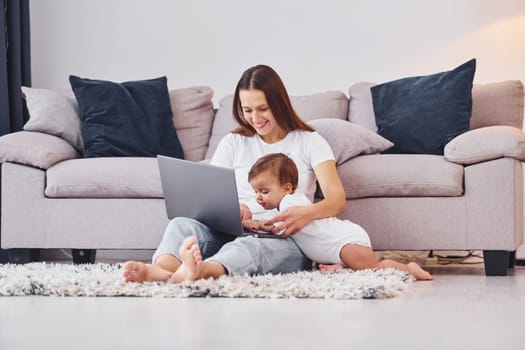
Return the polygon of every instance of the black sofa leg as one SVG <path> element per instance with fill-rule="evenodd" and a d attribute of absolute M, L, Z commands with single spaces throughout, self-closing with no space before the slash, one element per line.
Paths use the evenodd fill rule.
<path fill-rule="evenodd" d="M 6 249 L 0 249 L 0 264 L 5 264 L 9 262 L 9 257 L 8 250 Z"/>
<path fill-rule="evenodd" d="M 31 262 L 40 261 L 40 250 L 38 249 L 16 248 L 18 249 L 8 249 L 4 250 L 7 256 L 7 262 L 14 264 L 23 264 Z"/>
<path fill-rule="evenodd" d="M 511 251 L 509 257 L 509 264 L 508 268 L 514 268 L 516 264 L 516 251 Z"/>
<path fill-rule="evenodd" d="M 485 250 L 483 251 L 485 270 L 485 274 L 488 276 L 506 276 L 509 264 L 511 253 L 510 251 L 496 250 Z"/>
<path fill-rule="evenodd" d="M 73 261 L 74 264 L 91 264 L 95 263 L 96 255 L 96 250 L 94 249 L 72 249 L 72 253 Z"/>

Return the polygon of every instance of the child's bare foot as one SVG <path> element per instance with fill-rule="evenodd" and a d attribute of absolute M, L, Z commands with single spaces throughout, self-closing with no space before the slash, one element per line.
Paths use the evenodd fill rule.
<path fill-rule="evenodd" d="M 432 275 L 428 272 L 422 269 L 418 264 L 414 262 L 411 262 L 407 264 L 408 273 L 409 272 L 418 280 L 431 280 L 433 279 Z"/>
<path fill-rule="evenodd" d="M 319 264 L 319 270 L 322 271 L 326 272 L 331 271 L 344 269 L 344 266 L 341 264 Z"/>
<path fill-rule="evenodd" d="M 182 264 L 175 273 L 171 276 L 170 281 L 176 283 L 180 283 L 187 280 L 193 281 L 199 279 L 201 270 L 202 260 L 202 256 L 200 250 L 198 246 L 196 237 L 192 236 L 187 237 L 180 248 L 179 252 Z"/>
<path fill-rule="evenodd" d="M 141 283 L 145 281 L 164 281 L 168 280 L 172 273 L 156 265 L 146 264 L 142 262 L 136 261 L 128 261 L 123 264 L 123 278 L 125 282 L 136 282 Z"/>
<path fill-rule="evenodd" d="M 130 261 L 123 263 L 123 277 L 125 282 L 138 282 L 140 283 L 146 280 L 147 270 L 146 264 L 143 263 L 143 262 Z"/>

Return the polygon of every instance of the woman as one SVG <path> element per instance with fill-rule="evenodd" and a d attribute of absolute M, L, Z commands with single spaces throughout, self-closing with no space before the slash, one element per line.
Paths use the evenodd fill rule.
<path fill-rule="evenodd" d="M 236 87 L 233 102 L 233 115 L 239 127 L 221 140 L 210 164 L 235 168 L 242 219 L 269 219 L 270 224 L 278 223 L 274 231 L 286 236 L 293 235 L 313 220 L 337 215 L 346 209 L 345 193 L 336 169 L 335 159 L 328 143 L 317 133 L 298 117 L 292 106 L 286 90 L 278 74 L 269 66 L 259 65 L 250 68 L 244 72 Z M 286 273 L 302 270 L 309 266 L 309 261 L 291 239 L 267 239 L 251 237 L 238 237 L 214 231 L 201 223 L 191 219 L 179 217 L 170 222 L 153 257 L 152 264 L 130 261 L 123 265 L 123 276 L 125 281 L 137 282 L 158 280 L 166 281 L 180 268 L 174 280 L 200 278 L 209 276 L 215 278 L 225 274 L 235 275 L 242 274 Z M 311 201 L 314 195 L 317 180 L 323 193 L 324 199 L 316 203 L 305 206 L 292 207 L 276 216 L 276 211 L 267 212 L 255 202 L 255 193 L 248 183 L 248 171 L 256 160 L 267 153 L 283 152 L 296 162 L 299 169 L 299 183 L 297 191 L 305 193 Z M 187 261 L 200 262 L 197 271 L 181 265 L 181 258 Z"/>

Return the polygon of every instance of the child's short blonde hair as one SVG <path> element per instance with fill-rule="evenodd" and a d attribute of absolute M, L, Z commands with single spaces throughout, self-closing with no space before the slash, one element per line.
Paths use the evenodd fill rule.
<path fill-rule="evenodd" d="M 296 189 L 298 182 L 298 170 L 296 165 L 292 159 L 282 153 L 272 153 L 259 158 L 253 165 L 248 174 L 248 181 L 250 181 L 262 173 L 266 172 L 270 172 L 271 175 L 278 180 L 281 186 L 289 182 L 292 186 L 292 190 Z"/>

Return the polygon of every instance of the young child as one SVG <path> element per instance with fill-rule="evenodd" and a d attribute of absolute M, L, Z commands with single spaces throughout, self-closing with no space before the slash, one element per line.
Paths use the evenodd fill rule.
<path fill-rule="evenodd" d="M 378 260 L 372 249 L 368 235 L 362 227 L 347 220 L 342 220 L 335 217 L 315 220 L 306 226 L 292 237 L 299 247 L 307 257 L 319 263 L 319 269 L 325 271 L 347 267 L 356 270 L 371 268 L 393 268 L 410 272 L 417 280 L 432 280 L 431 274 L 424 270 L 415 262 L 405 264 L 390 260 Z M 302 193 L 294 193 L 298 183 L 298 170 L 293 160 L 281 153 L 274 153 L 261 157 L 252 167 L 248 176 L 248 181 L 256 193 L 257 203 L 265 209 L 276 209 L 283 211 L 290 207 L 311 204 L 310 200 Z M 246 228 L 260 230 L 269 231 L 273 230 L 273 225 L 268 225 L 264 222 L 253 220 L 246 220 L 242 223 Z"/>

